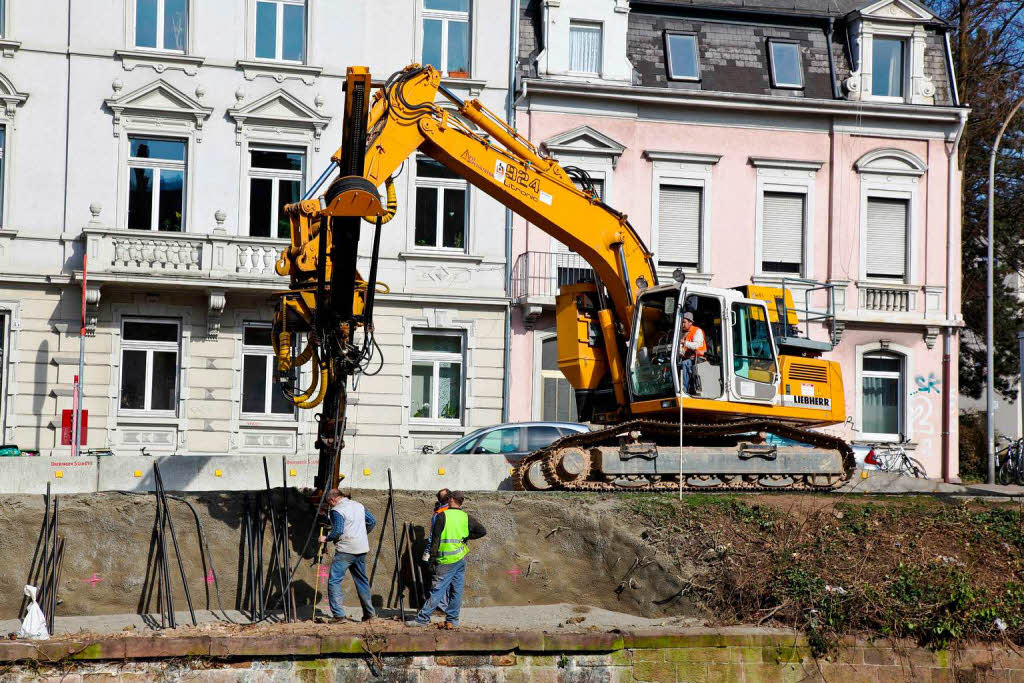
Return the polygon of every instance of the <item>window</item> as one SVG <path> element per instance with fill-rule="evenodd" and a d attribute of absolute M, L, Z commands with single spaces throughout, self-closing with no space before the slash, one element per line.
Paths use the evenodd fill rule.
<path fill-rule="evenodd" d="M 761 270 L 766 273 L 779 273 L 800 274 L 802 270 L 804 245 L 805 206 L 806 196 L 801 193 L 775 192 L 764 192 L 762 210 L 762 239 Z"/>
<path fill-rule="evenodd" d="M 465 250 L 469 195 L 467 183 L 438 162 L 426 157 L 418 157 L 416 163 L 417 178 L 416 187 L 415 246 L 420 247 Z"/>
<path fill-rule="evenodd" d="M 4 203 L 4 195 L 3 191 L 4 185 L 4 181 L 6 174 L 6 126 L 0 126 L 0 225 L 3 225 L 5 217 L 2 212 Z M 2 4 L 0 4 L 0 14 L 2 14 Z"/>
<path fill-rule="evenodd" d="M 286 239 L 290 237 L 290 222 L 283 209 L 286 204 L 298 202 L 301 197 L 304 163 L 303 152 L 274 149 L 250 148 L 250 157 L 249 235 L 255 237 L 273 237 Z"/>
<path fill-rule="evenodd" d="M 670 80 L 699 80 L 700 76 L 697 42 L 696 34 L 665 33 L 665 37 L 667 60 L 667 66 Z"/>
<path fill-rule="evenodd" d="M 485 434 L 473 448 L 471 452 L 489 454 L 505 454 L 521 452 L 525 450 L 521 446 L 521 430 L 518 426 L 493 430 Z"/>
<path fill-rule="evenodd" d="M 540 398 L 540 407 L 539 414 L 544 421 L 577 421 L 578 415 L 574 390 L 558 367 L 557 338 L 554 337 L 541 341 Z"/>
<path fill-rule="evenodd" d="M 469 22 L 470 0 L 423 0 L 423 48 L 422 63 L 434 66 L 443 74 L 452 77 L 468 77 L 470 70 L 470 39 Z"/>
<path fill-rule="evenodd" d="M 734 303 L 732 307 L 733 329 L 733 356 L 734 372 L 737 377 L 761 383 L 774 383 L 776 376 L 776 367 L 773 344 L 765 311 L 763 306 L 745 303 Z"/>
<path fill-rule="evenodd" d="M 562 437 L 562 433 L 558 428 L 551 426 L 530 426 L 526 428 L 527 430 L 527 451 L 533 451 L 545 448 Z"/>
<path fill-rule="evenodd" d="M 256 4 L 255 31 L 255 58 L 300 63 L 305 61 L 305 43 L 306 21 L 304 0 L 258 0 Z"/>
<path fill-rule="evenodd" d="M 149 138 L 130 136 L 128 165 L 129 175 L 128 210 L 127 228 L 142 230 L 181 231 L 183 227 L 186 144 L 184 140 Z"/>
<path fill-rule="evenodd" d="M 412 371 L 410 417 L 415 419 L 461 421 L 462 412 L 463 338 L 460 333 L 414 332 L 411 357 L 412 361 Z"/>
<path fill-rule="evenodd" d="M 880 352 L 873 352 L 864 355 L 862 359 L 862 430 L 866 435 L 888 437 L 899 440 L 904 413 L 903 397 L 904 391 L 904 357 L 896 354 Z"/>
<path fill-rule="evenodd" d="M 902 39 L 890 38 L 884 38 L 875 36 L 873 40 L 872 65 L 872 79 L 871 92 L 873 96 L 903 98 L 904 62 L 905 43 Z"/>
<path fill-rule="evenodd" d="M 906 275 L 906 265 L 909 203 L 908 199 L 872 197 L 867 197 L 866 243 L 865 261 L 867 278 L 904 280 Z"/>
<path fill-rule="evenodd" d="M 179 325 L 177 321 L 155 319 L 125 319 L 122 324 L 122 347 L 120 369 L 121 376 L 119 405 L 121 410 L 173 413 L 176 406 L 178 375 Z"/>
<path fill-rule="evenodd" d="M 188 19 L 187 10 L 187 0 L 135 0 L 135 47 L 183 52 L 186 48 L 187 28 Z"/>
<path fill-rule="evenodd" d="M 661 184 L 659 188 L 658 221 L 658 259 L 660 265 L 690 268 L 698 268 L 700 255 L 700 229 L 702 221 L 703 193 L 702 188 L 667 184 Z"/>
<path fill-rule="evenodd" d="M 598 75 L 601 71 L 602 59 L 602 24 L 595 22 L 570 21 L 569 38 L 569 72 Z"/>
<path fill-rule="evenodd" d="M 803 79 L 800 46 L 796 43 L 773 40 L 769 40 L 769 53 L 771 69 L 772 85 L 776 88 L 803 88 Z"/>
<path fill-rule="evenodd" d="M 275 379 L 276 360 L 271 341 L 271 326 L 250 324 L 243 328 L 243 367 L 241 408 L 242 413 L 266 415 L 294 415 L 294 407 L 291 401 L 284 395 Z"/>

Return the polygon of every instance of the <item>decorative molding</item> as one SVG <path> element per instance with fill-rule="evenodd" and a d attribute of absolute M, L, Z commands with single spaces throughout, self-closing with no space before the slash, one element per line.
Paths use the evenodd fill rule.
<path fill-rule="evenodd" d="M 312 86 L 323 71 L 323 67 L 279 62 L 248 60 L 238 60 L 235 68 L 242 69 L 245 80 L 252 81 L 259 77 L 271 78 L 278 83 L 282 83 L 288 79 L 300 80 L 308 86 Z"/>
<path fill-rule="evenodd" d="M 836 320 L 834 323 L 835 335 L 834 342 L 834 346 L 838 346 L 845 331 L 847 323 L 846 321 Z"/>
<path fill-rule="evenodd" d="M 878 148 L 863 155 L 855 162 L 854 166 L 859 173 L 875 173 L 887 175 L 898 175 L 920 177 L 928 170 L 927 164 L 917 156 L 907 151 L 895 148 Z"/>
<path fill-rule="evenodd" d="M 115 58 L 120 60 L 125 71 L 133 71 L 139 66 L 153 68 L 159 75 L 170 69 L 178 69 L 190 76 L 195 76 L 198 72 L 199 67 L 205 62 L 205 58 L 178 53 L 168 52 L 156 52 L 141 50 L 116 50 L 114 54 Z"/>
<path fill-rule="evenodd" d="M 798 160 L 791 160 L 778 158 L 758 157 L 750 157 L 748 162 L 759 169 L 765 168 L 772 169 L 807 171 L 815 172 L 821 169 L 824 164 L 824 161 Z"/>
<path fill-rule="evenodd" d="M 918 3 L 907 0 L 880 0 L 879 2 L 859 10 L 858 14 L 861 16 L 886 20 L 899 19 L 918 22 L 923 21 L 934 21 L 938 19 L 934 14 Z"/>
<path fill-rule="evenodd" d="M 22 43 L 18 41 L 4 39 L 0 39 L 0 51 L 2 51 L 3 57 L 8 57 L 6 58 L 14 57 L 15 53 L 20 49 Z"/>
<path fill-rule="evenodd" d="M 471 97 L 479 96 L 487 86 L 487 81 L 482 79 L 458 78 L 442 77 L 441 84 L 451 89 L 466 89 Z"/>
<path fill-rule="evenodd" d="M 397 258 L 404 260 L 447 261 L 469 263 L 481 263 L 483 260 L 483 256 L 461 253 L 430 252 L 424 251 L 403 251 L 398 253 Z"/>
<path fill-rule="evenodd" d="M 175 119 L 184 120 L 195 129 L 197 143 L 202 141 L 203 122 L 213 113 L 213 107 L 206 107 L 162 79 L 158 79 L 146 85 L 122 96 L 105 100 L 105 104 L 113 113 L 114 137 L 120 137 L 123 128 L 122 117 L 126 116 L 139 117 L 151 120 L 156 119 Z"/>
<path fill-rule="evenodd" d="M 554 136 L 542 142 L 541 147 L 554 155 L 573 155 L 607 157 L 611 159 L 612 169 L 616 167 L 619 158 L 625 150 L 625 146 L 608 136 L 587 125 L 584 125 Z"/>
<path fill-rule="evenodd" d="M 306 104 L 290 93 L 281 88 L 247 105 L 228 109 L 227 114 L 235 121 L 236 135 L 236 145 L 241 145 L 244 138 L 244 133 L 247 126 L 264 126 L 273 128 L 306 129 L 312 133 L 315 150 L 319 151 L 322 132 L 332 118 L 321 115 L 312 107 Z"/>
<path fill-rule="evenodd" d="M 99 313 L 101 297 L 101 289 L 99 285 L 87 285 L 85 294 L 86 300 L 86 319 L 85 323 L 86 331 L 86 336 L 91 337 L 95 336 L 96 329 Z"/>
<path fill-rule="evenodd" d="M 941 328 L 937 326 L 926 326 L 924 332 L 924 338 L 926 346 L 929 350 L 933 349 L 936 340 L 940 332 Z"/>
<path fill-rule="evenodd" d="M 4 111 L 4 115 L 9 119 L 13 119 L 19 107 L 28 99 L 28 94 L 18 92 L 12 81 L 5 74 L 0 74 L 0 99 L 3 103 Z"/>
<path fill-rule="evenodd" d="M 218 339 L 220 330 L 222 317 L 226 304 L 226 298 L 225 291 L 221 289 L 211 289 L 207 291 L 208 300 L 207 323 L 207 338 L 211 340 Z"/>
<path fill-rule="evenodd" d="M 704 154 L 651 150 L 644 150 L 643 157 L 653 162 L 664 162 L 707 165 L 716 165 L 723 155 L 718 154 Z"/>

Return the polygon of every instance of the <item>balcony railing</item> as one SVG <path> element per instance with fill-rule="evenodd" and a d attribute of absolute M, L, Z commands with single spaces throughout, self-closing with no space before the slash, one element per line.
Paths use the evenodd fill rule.
<path fill-rule="evenodd" d="M 522 303 L 529 299 L 553 299 L 563 285 L 594 281 L 594 273 L 589 265 L 580 255 L 573 252 L 545 252 L 531 251 L 520 254 L 514 264 L 512 274 L 512 300 Z"/>
<path fill-rule="evenodd" d="M 905 313 L 914 310 L 914 298 L 911 289 L 881 286 L 860 286 L 861 299 L 861 308 L 866 311 L 886 313 Z"/>
<path fill-rule="evenodd" d="M 99 279 L 131 280 L 136 274 L 147 279 L 156 278 L 186 285 L 190 283 L 203 284 L 219 280 L 229 290 L 235 283 L 242 288 L 274 286 L 283 287 L 287 281 L 275 273 L 275 263 L 288 241 L 232 236 L 219 232 L 200 234 L 123 230 L 89 226 L 83 231 L 89 256 L 89 276 Z"/>

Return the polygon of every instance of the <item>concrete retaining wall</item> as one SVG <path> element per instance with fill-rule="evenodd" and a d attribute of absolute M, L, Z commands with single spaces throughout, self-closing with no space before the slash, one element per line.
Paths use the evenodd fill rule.
<path fill-rule="evenodd" d="M 126 491 L 143 492 L 153 490 L 153 463 L 159 463 L 165 487 L 173 491 L 235 491 L 264 489 L 266 484 L 262 456 L 93 456 L 78 459 L 35 457 L 3 458 L 0 462 L 4 476 L 0 478 L 0 494 L 42 494 L 48 481 L 55 493 L 88 493 L 102 491 Z M 432 491 L 445 487 L 470 491 L 490 491 L 511 489 L 511 466 L 503 456 L 478 454 L 461 456 L 421 455 L 373 455 L 347 454 L 342 457 L 341 471 L 346 477 L 345 484 L 358 489 L 382 490 L 388 487 L 388 467 L 392 469 L 394 487 L 401 490 Z M 314 457 L 293 456 L 265 456 L 272 488 L 281 486 L 283 458 L 289 487 L 312 488 L 318 464 Z"/>

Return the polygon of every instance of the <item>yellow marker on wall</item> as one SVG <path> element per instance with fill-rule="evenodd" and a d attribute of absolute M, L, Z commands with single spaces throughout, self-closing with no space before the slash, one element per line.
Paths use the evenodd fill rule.
<path fill-rule="evenodd" d="M 133 474 L 134 474 L 134 477 L 139 478 L 143 477 L 142 476 L 142 471 L 140 470 L 135 470 Z"/>
<path fill-rule="evenodd" d="M 861 478 L 863 479 L 867 479 L 868 477 L 869 476 L 867 471 L 863 470 L 861 472 Z"/>
<path fill-rule="evenodd" d="M 370 476 L 371 474 L 371 470 L 368 468 L 364 468 L 363 471 L 363 475 L 366 476 Z"/>
<path fill-rule="evenodd" d="M 221 477 L 223 474 L 222 470 L 220 469 L 216 469 L 214 473 L 216 477 Z"/>
<path fill-rule="evenodd" d="M 64 474 L 62 470 L 56 470 L 55 473 L 55 478 L 59 478 L 57 479 L 63 478 Z"/>
<path fill-rule="evenodd" d="M 289 476 L 297 476 L 297 471 L 294 469 L 290 469 L 289 472 Z"/>
<path fill-rule="evenodd" d="M 438 469 L 438 473 L 440 476 L 444 476 L 445 474 L 445 468 L 442 467 Z"/>

